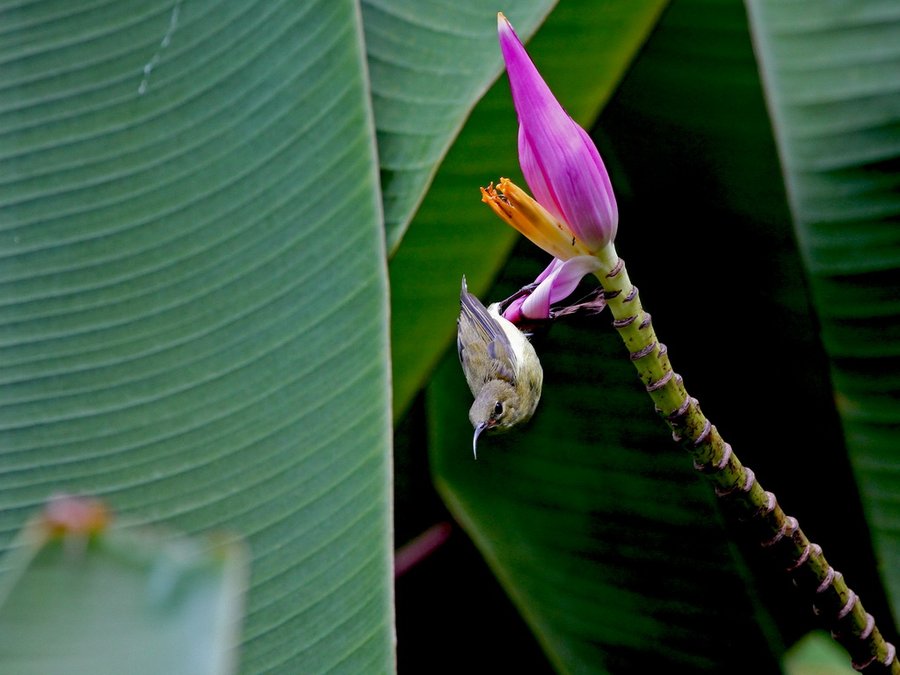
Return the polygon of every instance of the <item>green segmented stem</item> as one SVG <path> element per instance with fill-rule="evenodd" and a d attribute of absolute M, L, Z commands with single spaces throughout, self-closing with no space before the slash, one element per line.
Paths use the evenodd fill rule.
<path fill-rule="evenodd" d="M 692 455 L 695 469 L 713 483 L 717 495 L 737 517 L 751 528 L 759 543 L 771 553 L 771 560 L 784 568 L 804 596 L 810 599 L 816 612 L 850 654 L 856 671 L 885 672 L 900 675 L 900 664 L 894 646 L 883 639 L 871 614 L 867 613 L 858 597 L 848 586 L 841 575 L 828 564 L 819 545 L 811 542 L 801 530 L 795 517 L 785 515 L 773 493 L 764 490 L 751 469 L 743 466 L 732 449 L 702 412 L 696 399 L 688 395 L 681 377 L 672 370 L 666 347 L 658 341 L 649 314 L 642 307 L 637 288 L 631 282 L 623 262 L 611 244 L 599 254 L 603 267 L 597 274 L 614 319 L 614 325 L 624 342 L 639 376 L 658 411 L 670 428 L 674 439 Z"/>

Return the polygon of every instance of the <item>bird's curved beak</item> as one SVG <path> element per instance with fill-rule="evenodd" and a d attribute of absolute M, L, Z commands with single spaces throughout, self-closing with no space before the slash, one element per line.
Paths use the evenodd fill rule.
<path fill-rule="evenodd" d="M 482 422 L 475 427 L 473 439 L 473 454 L 475 459 L 477 460 L 477 443 L 479 436 L 488 426 L 488 423 Z"/>

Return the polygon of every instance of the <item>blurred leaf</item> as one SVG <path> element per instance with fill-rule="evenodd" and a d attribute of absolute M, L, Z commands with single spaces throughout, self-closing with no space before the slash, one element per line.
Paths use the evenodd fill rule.
<path fill-rule="evenodd" d="M 496 14 L 499 7 L 476 0 L 459 0 L 449 3 L 432 0 L 363 0 L 362 7 L 374 112 L 376 123 L 388 253 L 395 251 L 441 161 L 475 103 L 484 93 L 500 72 L 501 60 L 496 38 Z M 530 35 L 557 0 L 518 0 L 510 10 L 523 37 Z"/>
<path fill-rule="evenodd" d="M 471 291 L 481 294 L 495 275 L 517 236 L 505 226 L 480 201 L 478 188 L 503 175 L 519 175 L 516 145 L 517 124 L 506 78 L 502 76 L 477 106 L 443 164 L 396 256 L 390 261 L 394 406 L 395 419 L 403 413 L 454 336 L 461 276 L 465 273 Z M 552 89 L 572 116 L 583 124 L 592 121 L 659 17 L 665 0 L 612 0 L 599 4 L 582 0 L 565 0 L 556 8 L 528 47 Z M 511 10 L 507 15 L 517 28 L 517 14 Z"/>
<path fill-rule="evenodd" d="M 127 673 L 131 674 L 220 675 L 235 672 L 238 660 L 236 652 L 247 573 L 244 549 L 236 542 L 191 540 L 148 528 L 114 529 L 95 536 L 41 537 L 40 523 L 32 523 L 22 538 L 0 592 L 0 661 L 5 672 L 29 675 Z"/>
<path fill-rule="evenodd" d="M 808 634 L 793 646 L 785 655 L 783 661 L 783 670 L 786 675 L 853 675 L 856 671 L 850 666 L 850 658 L 846 651 L 826 633 L 822 631 L 816 631 Z"/>
<path fill-rule="evenodd" d="M 386 269 L 373 131 L 357 5 L 349 0 L 288 3 L 165 2 L 27 3 L 2 10 L 0 41 L 0 198 L 3 228 L 0 250 L 0 547 L 6 548 L 30 511 L 56 490 L 101 495 L 119 512 L 195 533 L 224 527 L 246 538 L 253 554 L 242 663 L 245 672 L 392 671 L 393 664 L 389 499 L 389 413 Z"/>
<path fill-rule="evenodd" d="M 900 4 L 887 0 L 859 3 L 837 1 L 825 4 L 805 2 L 787 4 L 747 0 L 798 235 L 822 327 L 822 338 L 829 356 L 841 419 L 896 617 L 900 608 L 900 446 L 897 433 L 900 423 L 900 247 Z"/>

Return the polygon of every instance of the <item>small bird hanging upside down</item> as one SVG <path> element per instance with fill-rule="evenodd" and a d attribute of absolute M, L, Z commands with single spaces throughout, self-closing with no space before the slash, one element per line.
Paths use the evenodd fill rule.
<path fill-rule="evenodd" d="M 469 293 L 463 276 L 460 298 L 461 310 L 458 322 L 458 354 L 469 387 L 475 399 L 469 411 L 469 418 L 474 427 L 473 452 L 477 459 L 477 443 L 479 435 L 485 431 L 498 433 L 507 431 L 514 426 L 531 419 L 541 395 L 543 371 L 535 350 L 525 335 L 513 324 L 501 316 L 498 302 L 486 307 L 473 295 Z"/>

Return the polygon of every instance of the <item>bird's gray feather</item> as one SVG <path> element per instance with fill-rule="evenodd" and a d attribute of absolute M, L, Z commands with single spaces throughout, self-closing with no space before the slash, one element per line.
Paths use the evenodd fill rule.
<path fill-rule="evenodd" d="M 460 297 L 461 311 L 458 324 L 458 354 L 470 388 L 476 396 L 484 383 L 492 379 L 502 379 L 516 385 L 518 366 L 513 348 L 506 334 L 498 321 L 476 297 L 467 291 L 464 277 Z M 473 362 L 491 364 L 489 369 L 471 367 Z M 480 339 L 467 339 L 464 346 L 462 336 L 472 332 Z"/>

